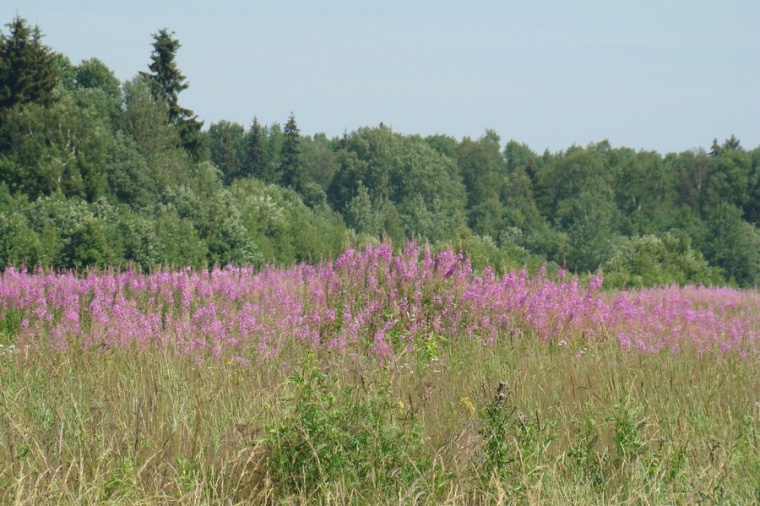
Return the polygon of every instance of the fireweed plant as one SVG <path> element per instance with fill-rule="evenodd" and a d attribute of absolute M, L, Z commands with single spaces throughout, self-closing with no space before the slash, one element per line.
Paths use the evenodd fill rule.
<path fill-rule="evenodd" d="M 341 355 L 369 353 L 381 362 L 393 361 L 400 354 L 416 352 L 456 340 L 473 340 L 487 347 L 500 339 L 532 338 L 547 343 L 578 348 L 612 345 L 654 354 L 665 349 L 677 353 L 688 347 L 700 354 L 734 352 L 742 357 L 755 356 L 760 332 L 759 294 L 726 288 L 670 287 L 607 294 L 601 291 L 602 279 L 595 276 L 585 287 L 562 271 L 552 280 L 541 270 L 532 279 L 524 270 L 497 278 L 489 268 L 476 277 L 467 259 L 448 250 L 433 256 L 412 243 L 397 257 L 387 244 L 361 252 L 350 249 L 333 263 L 295 266 L 289 269 L 230 267 L 201 271 L 157 272 L 152 274 L 93 272 L 83 275 L 5 271 L 0 278 L 0 308 L 5 338 L 16 343 L 21 353 L 72 348 L 102 352 L 122 347 L 169 347 L 183 355 L 230 361 L 241 367 L 276 356 L 286 347 L 327 348 Z"/>
<path fill-rule="evenodd" d="M 585 283 L 567 274 L 512 272 L 498 277 L 488 268 L 476 274 L 467 258 L 448 250 L 435 254 L 412 243 L 396 255 L 388 244 L 348 251 L 335 261 L 284 269 L 237 267 L 150 273 L 99 271 L 78 274 L 6 270 L 0 277 L 0 504 L 756 504 L 760 496 L 760 444 L 756 422 L 760 417 L 760 293 L 726 288 L 679 286 L 609 292 L 597 276 Z"/>

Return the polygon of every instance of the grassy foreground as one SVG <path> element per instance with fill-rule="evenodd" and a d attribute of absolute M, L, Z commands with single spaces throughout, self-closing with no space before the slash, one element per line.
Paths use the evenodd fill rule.
<path fill-rule="evenodd" d="M 305 353 L 299 364 L 282 361 L 238 370 L 231 364 L 199 364 L 162 350 L 94 355 L 75 351 L 19 357 L 7 352 L 0 361 L 3 443 L 0 447 L 0 486 L 3 504 L 308 504 L 507 504 L 756 504 L 760 494 L 760 451 L 758 435 L 760 381 L 756 362 L 723 357 L 630 354 L 614 346 L 575 350 L 520 339 L 485 348 L 462 341 L 449 350 L 445 359 L 428 365 L 402 359 L 385 366 Z"/>
<path fill-rule="evenodd" d="M 76 278 L 12 274 L 0 279 L 0 504 L 579 504 L 757 504 L 760 499 L 760 377 L 756 294 L 721 290 L 668 290 L 614 296 L 578 286 L 576 280 L 477 277 L 453 260 L 422 258 L 414 251 L 403 262 L 384 253 L 313 269 L 255 274 L 229 270 L 204 276 L 176 275 Z"/>

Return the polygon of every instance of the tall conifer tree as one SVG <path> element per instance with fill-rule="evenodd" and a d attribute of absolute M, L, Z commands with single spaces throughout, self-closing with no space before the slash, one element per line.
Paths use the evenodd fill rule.
<path fill-rule="evenodd" d="M 270 183 L 274 183 L 274 177 L 270 168 L 269 157 L 267 151 L 267 142 L 266 133 L 256 117 L 254 117 L 251 127 L 247 136 L 247 163 L 245 173 L 246 176 L 253 176 L 266 182 Z"/>
<path fill-rule="evenodd" d="M 182 143 L 186 150 L 197 159 L 200 158 L 202 145 L 200 131 L 203 124 L 192 111 L 179 105 L 178 100 L 178 94 L 188 88 L 189 84 L 185 82 L 185 77 L 179 69 L 175 61 L 175 56 L 181 45 L 178 39 L 173 38 L 174 33 L 164 28 L 153 34 L 154 42 L 149 73 L 140 73 L 148 79 L 154 97 L 167 103 L 168 109 L 169 123 L 177 127 Z"/>
<path fill-rule="evenodd" d="M 8 109 L 15 105 L 30 102 L 46 104 L 53 101 L 53 90 L 57 81 L 54 63 L 54 53 L 46 46 L 41 41 L 43 35 L 37 27 L 31 28 L 23 18 L 16 17 L 12 22 L 6 25 L 9 29 L 9 35 L 0 34 L 0 111 Z"/>
<path fill-rule="evenodd" d="M 281 184 L 292 187 L 297 191 L 301 191 L 305 181 L 304 169 L 301 158 L 300 137 L 300 132 L 294 116 L 291 112 L 289 119 L 284 128 L 284 140 L 282 150 L 282 159 L 280 172 Z"/>

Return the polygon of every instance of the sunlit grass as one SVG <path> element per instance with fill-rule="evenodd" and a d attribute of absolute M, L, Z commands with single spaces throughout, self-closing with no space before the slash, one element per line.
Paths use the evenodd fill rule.
<path fill-rule="evenodd" d="M 404 480 L 405 487 L 388 490 L 387 483 L 367 482 L 364 488 L 334 472 L 323 482 L 313 475 L 276 474 L 271 459 L 274 428 L 289 419 L 288 430 L 295 431 L 305 405 L 298 405 L 299 385 L 287 379 L 299 370 L 300 357 L 236 369 L 231 363 L 199 363 L 164 350 L 119 350 L 103 355 L 72 349 L 62 353 L 39 353 L 20 358 L 5 353 L 1 361 L 4 443 L 0 449 L 0 487 L 4 504 L 147 504 L 179 502 L 188 504 L 303 503 L 313 501 L 329 503 L 450 504 L 547 503 L 569 501 L 576 504 L 641 503 L 712 503 L 751 504 L 757 500 L 760 472 L 757 424 L 760 415 L 758 363 L 731 357 L 632 353 L 613 346 L 592 347 L 583 353 L 526 339 L 502 342 L 490 348 L 461 340 L 434 363 L 421 363 L 412 354 L 381 366 L 371 360 L 344 362 L 319 355 L 325 377 L 319 380 L 323 392 L 335 396 L 331 405 L 314 401 L 310 424 L 337 423 L 336 418 L 369 396 L 385 401 L 365 406 L 365 415 L 411 430 L 416 425 L 421 442 L 409 454 L 420 473 Z M 489 421 L 487 414 L 503 381 L 503 401 L 494 407 L 498 416 Z M 499 436 L 500 455 L 488 454 L 487 437 Z M 327 435 L 303 432 L 303 442 Z M 332 455 L 329 448 L 316 448 L 313 455 Z M 382 456 L 374 452 L 375 464 L 381 464 Z M 404 447 L 396 446 L 387 451 L 402 452 Z"/>

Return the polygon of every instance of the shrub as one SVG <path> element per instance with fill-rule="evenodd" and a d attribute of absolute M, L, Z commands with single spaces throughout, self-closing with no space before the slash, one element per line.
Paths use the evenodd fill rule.
<path fill-rule="evenodd" d="M 367 388 L 351 387 L 342 388 L 335 376 L 320 369 L 312 352 L 306 352 L 299 371 L 289 379 L 295 390 L 293 395 L 285 398 L 287 415 L 269 425 L 266 441 L 271 448 L 270 467 L 276 486 L 284 491 L 312 493 L 325 486 L 342 482 L 347 489 L 367 488 L 368 483 L 382 495 L 412 484 L 431 464 L 426 454 L 418 425 L 411 420 L 397 417 L 400 408 L 390 400 L 388 384 L 369 384 Z"/>

